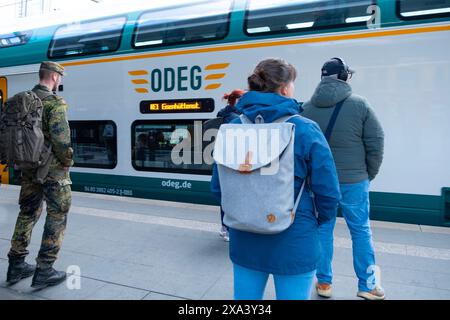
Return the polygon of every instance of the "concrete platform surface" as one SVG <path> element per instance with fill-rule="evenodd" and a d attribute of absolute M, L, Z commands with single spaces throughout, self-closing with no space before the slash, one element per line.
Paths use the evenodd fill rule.
<path fill-rule="evenodd" d="M 200 300 L 233 299 L 232 266 L 228 256 L 228 244 L 219 237 L 220 216 L 219 207 L 89 194 L 74 192 L 65 238 L 55 268 L 69 272 L 68 282 L 38 291 L 30 287 L 31 277 L 9 287 L 6 282 L 7 258 L 10 242 L 19 208 L 17 203 L 19 187 L 2 185 L 0 189 L 0 299 L 121 299 L 143 300 L 196 299 Z M 450 299 L 450 228 L 443 228 L 372 221 L 377 263 L 381 269 L 381 280 L 387 299 Z M 339 218 L 335 230 L 335 242 L 333 299 L 356 299 L 357 283 L 352 264 L 351 240 L 345 222 Z M 45 218 L 45 211 L 34 229 L 27 262 L 33 263 L 39 249 Z M 275 299 L 273 282 L 270 277 L 264 299 Z M 314 292 L 311 299 L 321 299 Z"/>

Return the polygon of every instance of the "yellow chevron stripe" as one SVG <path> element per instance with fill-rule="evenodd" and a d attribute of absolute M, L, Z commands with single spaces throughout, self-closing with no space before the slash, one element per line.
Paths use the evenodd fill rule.
<path fill-rule="evenodd" d="M 131 75 L 135 76 L 142 75 L 147 75 L 148 73 L 148 71 L 144 70 L 136 70 L 134 71 L 130 71 L 128 72 L 130 76 Z"/>
<path fill-rule="evenodd" d="M 144 88 L 135 88 L 135 91 L 139 93 L 147 93 L 149 92 L 148 89 Z"/>
<path fill-rule="evenodd" d="M 148 84 L 149 82 L 145 79 L 134 79 L 131 81 L 135 84 Z"/>
<path fill-rule="evenodd" d="M 230 64 L 231 63 L 221 63 L 219 64 L 213 64 L 206 66 L 205 70 L 212 70 L 223 69 L 227 68 Z"/>
<path fill-rule="evenodd" d="M 210 84 L 204 88 L 206 89 L 204 90 L 213 90 L 218 88 L 223 84 L 219 83 L 212 83 L 214 84 Z"/>
<path fill-rule="evenodd" d="M 205 80 L 213 80 L 220 79 L 224 78 L 226 74 L 222 73 L 218 74 L 211 74 L 205 77 Z"/>

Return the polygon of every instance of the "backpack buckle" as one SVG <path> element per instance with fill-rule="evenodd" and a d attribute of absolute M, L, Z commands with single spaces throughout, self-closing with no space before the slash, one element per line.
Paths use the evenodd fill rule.
<path fill-rule="evenodd" d="M 251 173 L 252 166 L 250 162 L 251 162 L 252 158 L 252 151 L 248 151 L 246 155 L 245 162 L 239 166 L 239 170 L 238 171 L 242 174 L 247 174 Z"/>
<path fill-rule="evenodd" d="M 253 167 L 249 164 L 241 164 L 239 167 L 239 172 L 243 174 L 246 174 L 251 173 L 251 168 Z"/>
<path fill-rule="evenodd" d="M 268 214 L 266 217 L 268 222 L 270 223 L 274 223 L 276 220 L 276 216 L 273 214 Z"/>

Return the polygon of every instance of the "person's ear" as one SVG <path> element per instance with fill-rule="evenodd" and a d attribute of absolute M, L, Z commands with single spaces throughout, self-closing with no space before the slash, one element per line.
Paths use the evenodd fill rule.
<path fill-rule="evenodd" d="M 287 86 L 283 86 L 282 88 L 281 86 L 280 93 L 281 95 L 286 96 L 287 96 L 288 92 L 288 88 Z"/>

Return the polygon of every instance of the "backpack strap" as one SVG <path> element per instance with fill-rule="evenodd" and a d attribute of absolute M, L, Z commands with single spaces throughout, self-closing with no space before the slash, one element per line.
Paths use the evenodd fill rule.
<path fill-rule="evenodd" d="M 248 117 L 243 114 L 242 113 L 239 117 L 243 125 L 244 124 L 253 124 L 253 123 Z"/>
<path fill-rule="evenodd" d="M 41 101 L 43 101 L 48 98 L 52 96 L 54 96 L 56 95 L 52 92 L 48 92 L 36 91 L 32 90 L 38 97 Z"/>
<path fill-rule="evenodd" d="M 291 119 L 292 118 L 296 117 L 300 117 L 299 113 L 294 115 L 287 115 L 280 118 L 272 122 L 275 123 L 280 123 L 285 122 Z"/>
<path fill-rule="evenodd" d="M 303 193 L 306 182 L 306 177 L 303 182 L 299 193 L 297 197 L 294 205 L 293 212 L 296 213 L 298 207 L 301 199 L 301 197 Z"/>
<path fill-rule="evenodd" d="M 280 123 L 285 122 L 295 117 L 299 117 L 301 115 L 296 114 L 294 115 L 287 115 L 277 119 L 271 123 Z M 245 124 L 253 124 L 253 123 L 248 117 L 243 114 L 242 114 L 238 117 L 240 118 L 242 123 Z M 263 118 L 258 115 L 257 120 L 259 116 L 262 120 L 262 122 L 254 122 L 257 123 L 264 123 L 264 122 Z"/>
<path fill-rule="evenodd" d="M 337 117 L 342 107 L 342 106 L 346 99 L 344 99 L 336 105 L 328 124 L 327 128 L 324 135 L 325 135 L 326 140 L 329 142 L 331 137 L 332 132 L 337 119 Z"/>
<path fill-rule="evenodd" d="M 313 206 L 314 214 L 317 219 L 319 216 L 319 215 L 315 201 L 315 195 L 313 191 L 312 192 L 312 187 L 311 178 L 309 175 L 306 179 L 310 193 L 311 198 Z"/>

